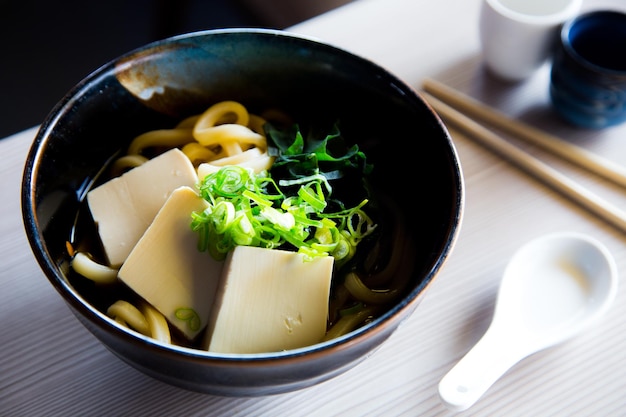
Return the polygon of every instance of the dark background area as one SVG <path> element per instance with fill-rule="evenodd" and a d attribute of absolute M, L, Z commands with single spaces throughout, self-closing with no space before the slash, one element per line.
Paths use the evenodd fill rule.
<path fill-rule="evenodd" d="M 280 8 L 271 9 L 269 15 L 277 19 L 268 18 L 268 12 L 262 13 L 243 0 L 111 0 L 103 2 L 79 0 L 46 1 L 42 0 L 0 0 L 0 138 L 40 124 L 53 107 L 75 84 L 108 61 L 141 45 L 173 35 L 200 30 L 233 27 L 264 27 L 281 29 L 288 24 L 294 24 L 308 16 L 281 16 Z"/>

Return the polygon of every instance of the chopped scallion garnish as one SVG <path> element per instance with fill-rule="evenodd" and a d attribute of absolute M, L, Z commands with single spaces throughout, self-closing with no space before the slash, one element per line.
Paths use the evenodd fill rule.
<path fill-rule="evenodd" d="M 199 250 L 208 251 L 217 259 L 223 259 L 229 251 L 238 245 L 254 246 L 272 248 L 289 245 L 309 259 L 321 256 L 334 256 L 337 261 L 346 261 L 354 254 L 355 246 L 365 236 L 374 230 L 375 224 L 360 210 L 366 201 L 349 210 L 343 210 L 337 213 L 325 213 L 327 198 L 322 189 L 319 178 L 301 184 L 297 195 L 284 200 L 277 199 L 276 195 L 284 196 L 279 187 L 275 186 L 276 193 L 271 201 L 264 192 L 267 184 L 265 175 L 257 175 L 240 166 L 228 166 L 204 178 L 199 185 L 200 193 L 209 204 L 209 208 L 201 213 L 195 212 L 192 217 L 192 229 L 199 233 Z M 359 222 L 355 228 L 350 219 L 357 217 Z"/>
<path fill-rule="evenodd" d="M 200 251 L 208 251 L 216 260 L 224 259 L 227 253 L 238 245 L 295 250 L 305 255 L 306 259 L 331 255 L 342 264 L 354 256 L 358 243 L 366 236 L 372 233 L 376 226 L 372 220 L 361 208 L 369 202 L 365 198 L 353 208 L 346 208 L 342 202 L 329 199 L 333 189 L 329 181 L 347 177 L 350 170 L 356 179 L 369 174 L 372 168 L 365 160 L 365 156 L 356 145 L 346 148 L 337 127 L 321 140 L 309 137 L 305 140 L 298 128 L 282 132 L 266 124 L 270 153 L 276 157 L 274 165 L 289 173 L 286 178 L 281 177 L 277 184 L 269 173 L 256 174 L 252 171 L 239 166 L 226 166 L 204 178 L 198 186 L 200 196 L 208 202 L 209 206 L 203 213 L 193 213 L 191 228 L 199 234 L 198 247 Z M 343 153 L 335 156 L 329 154 L 331 141 L 335 150 L 343 148 Z"/>

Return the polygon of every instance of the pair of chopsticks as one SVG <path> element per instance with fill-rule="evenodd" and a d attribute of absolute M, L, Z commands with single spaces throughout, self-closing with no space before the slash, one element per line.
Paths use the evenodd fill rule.
<path fill-rule="evenodd" d="M 508 160 L 519 168 L 530 174 L 602 219 L 626 232 L 626 213 L 551 167 L 512 144 L 474 120 L 481 120 L 504 132 L 526 141 L 616 184 L 626 187 L 626 171 L 624 167 L 547 133 L 509 117 L 451 88 L 431 79 L 426 79 L 423 84 L 423 95 L 436 112 L 447 122 L 455 126 L 483 146 Z"/>

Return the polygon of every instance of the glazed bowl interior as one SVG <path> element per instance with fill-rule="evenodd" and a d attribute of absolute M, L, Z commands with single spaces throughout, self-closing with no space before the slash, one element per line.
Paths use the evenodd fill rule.
<path fill-rule="evenodd" d="M 24 222 L 31 247 L 47 278 L 66 301 L 77 318 L 116 355 L 146 373 L 171 384 L 202 392 L 231 396 L 272 394 L 303 388 L 328 379 L 354 366 L 380 345 L 415 308 L 451 251 L 460 226 L 463 201 L 463 185 L 460 165 L 448 132 L 429 106 L 408 86 L 374 63 L 321 42 L 278 31 L 262 30 L 218 30 L 183 35 L 150 44 L 108 63 L 81 82 L 54 108 L 39 130 L 25 165 L 22 199 Z M 402 212 L 406 233 L 414 238 L 415 252 L 402 262 L 410 263 L 413 271 L 406 293 L 394 307 L 367 325 L 337 339 L 296 350 L 264 354 L 227 355 L 161 344 L 120 326 L 103 314 L 108 295 L 72 277 L 66 243 L 73 238 L 75 220 L 87 193 L 105 165 L 138 134 L 158 128 L 170 128 L 185 116 L 199 113 L 220 100 L 237 100 L 251 109 L 281 108 L 302 124 L 340 120 L 343 134 L 357 143 L 374 166 L 373 186 Z"/>

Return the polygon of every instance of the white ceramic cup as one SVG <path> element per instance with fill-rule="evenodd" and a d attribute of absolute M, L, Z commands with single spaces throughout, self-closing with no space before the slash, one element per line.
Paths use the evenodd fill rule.
<path fill-rule="evenodd" d="M 487 67 L 491 72 L 504 79 L 512 81 L 520 81 L 529 77 L 547 60 L 558 35 L 558 29 L 566 21 L 572 18 L 579 12 L 583 0 L 483 0 L 480 17 L 480 38 L 485 62 Z"/>

